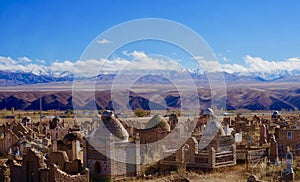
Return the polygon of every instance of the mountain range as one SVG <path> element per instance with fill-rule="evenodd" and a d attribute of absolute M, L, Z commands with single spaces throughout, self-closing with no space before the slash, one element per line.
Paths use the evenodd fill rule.
<path fill-rule="evenodd" d="M 16 92 L 0 91 L 0 109 L 11 109 L 12 107 L 16 110 L 40 110 L 40 97 L 42 100 L 42 110 L 62 110 L 73 109 L 73 104 L 77 105 L 76 109 L 82 109 L 87 110 L 96 108 L 100 110 L 105 108 L 111 110 L 119 108 L 122 104 L 115 101 L 113 102 L 111 98 L 111 91 L 108 90 L 104 91 L 95 91 L 95 100 L 90 95 L 82 92 L 81 100 L 72 99 L 72 91 L 30 91 Z M 229 89 L 226 95 L 221 96 L 217 101 L 221 102 L 222 100 L 226 100 L 226 110 L 235 110 L 239 109 L 256 110 L 300 110 L 300 89 L 288 90 L 290 89 L 280 89 L 264 90 L 249 88 L 235 88 L 233 89 Z M 183 99 L 187 99 L 187 97 L 182 97 L 176 92 L 168 92 L 161 96 L 165 100 L 165 105 L 163 104 L 154 102 L 143 94 L 136 93 L 131 91 L 128 100 L 129 107 L 133 110 L 137 108 L 142 108 L 147 110 L 151 109 L 154 110 L 177 109 L 182 107 Z M 199 99 L 200 104 L 199 108 L 209 107 L 211 103 L 211 97 L 208 89 L 198 89 L 198 95 L 189 95 L 188 100 L 184 100 L 185 106 L 194 104 L 194 99 Z M 88 97 L 84 98 L 84 95 L 89 95 Z"/>
<path fill-rule="evenodd" d="M 56 82 L 67 81 L 72 81 L 72 77 L 71 75 L 69 76 L 58 77 L 46 75 L 38 75 L 31 73 L 21 72 L 17 72 L 1 71 L 0 69 L 0 87 L 10 86 L 23 85 L 31 84 L 44 83 Z"/>
<path fill-rule="evenodd" d="M 3 89 L 0 92 L 0 109 L 11 109 L 12 107 L 16 110 L 40 110 L 40 97 L 42 100 L 42 110 L 60 110 L 73 109 L 73 104 L 77 105 L 77 109 L 92 109 L 95 105 L 97 109 L 117 109 L 123 105 L 111 99 L 111 89 L 96 91 L 94 95 L 83 93 L 79 100 L 73 99 L 71 90 L 72 86 L 72 76 L 57 77 L 41 75 L 37 75 L 30 73 L 0 71 L 0 85 Z M 219 93 L 216 102 L 221 104 L 217 106 L 222 108 L 222 101 L 226 101 L 226 110 L 233 110 L 242 109 L 253 110 L 300 110 L 300 88 L 296 84 L 300 81 L 300 76 L 296 75 L 289 75 L 278 77 L 274 79 L 265 79 L 256 75 L 246 75 L 223 73 L 225 80 L 227 89 L 226 93 Z M 127 103 L 131 109 L 141 108 L 146 109 L 177 109 L 182 107 L 183 99 L 176 91 L 167 90 L 159 96 L 164 100 L 165 104 L 151 100 L 152 93 L 154 88 L 163 90 L 162 85 L 168 85 L 173 83 L 161 75 L 146 75 L 136 81 L 145 88 L 150 88 L 152 89 L 140 91 L 131 90 L 128 98 L 129 102 Z M 193 104 L 193 99 L 199 99 L 201 109 L 210 106 L 211 102 L 210 90 L 206 87 L 198 88 L 198 95 L 189 94 L 189 99 L 183 102 L 188 105 Z M 117 75 L 115 74 L 101 74 L 96 77 L 90 78 L 88 80 L 97 80 L 97 84 L 108 83 L 112 83 Z M 189 73 L 195 81 L 208 84 L 207 76 L 203 74 Z M 44 91 L 34 88 L 42 83 L 47 83 L 52 89 Z M 69 89 L 60 90 L 54 86 L 60 83 L 66 84 Z M 27 86 L 31 88 L 31 90 L 14 89 L 16 85 L 21 85 L 20 89 Z M 180 74 L 173 73 L 171 78 L 180 79 Z M 6 90 L 10 85 L 12 89 Z"/>
<path fill-rule="evenodd" d="M 100 74 L 96 76 L 92 77 L 84 78 L 74 78 L 72 73 L 64 74 L 62 76 L 52 75 L 51 73 L 45 74 L 38 74 L 22 72 L 18 72 L 2 71 L 0 69 L 0 87 L 12 86 L 33 84 L 42 83 L 49 83 L 66 81 L 81 80 L 86 80 L 109 81 L 113 81 L 117 75 L 116 73 L 108 74 Z M 254 72 L 245 74 L 239 73 L 233 73 L 221 72 L 224 76 L 225 81 L 229 83 L 235 83 L 240 82 L 244 83 L 249 82 L 272 82 L 276 81 L 278 82 L 282 81 L 287 82 L 296 82 L 300 80 L 300 73 L 291 73 L 285 71 L 281 72 L 271 73 L 266 73 Z M 169 81 L 165 78 L 163 73 L 161 77 L 154 75 L 148 75 L 139 80 L 139 82 L 148 83 L 156 83 L 167 82 Z M 191 70 L 187 73 L 195 80 L 202 81 L 207 79 L 206 75 L 197 73 Z M 186 73 L 180 73 L 172 71 L 167 73 L 170 77 L 175 79 L 179 78 L 182 74 L 186 75 Z"/>

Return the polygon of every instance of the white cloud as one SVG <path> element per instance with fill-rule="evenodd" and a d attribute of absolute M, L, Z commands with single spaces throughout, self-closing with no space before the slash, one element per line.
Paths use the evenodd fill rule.
<path fill-rule="evenodd" d="M 109 64 L 107 64 L 105 63 L 109 60 L 103 59 L 98 60 L 92 59 L 88 59 L 90 60 L 81 60 L 76 62 L 75 65 L 76 72 L 75 75 L 78 76 L 83 77 L 87 77 L 96 76 L 98 72 L 99 69 L 103 70 L 103 66 L 106 66 L 106 70 Z M 113 69 L 108 69 L 108 73 L 109 71 L 110 73 L 114 71 Z"/>
<path fill-rule="evenodd" d="M 31 61 L 28 57 L 24 56 L 25 57 L 19 57 L 18 60 L 19 62 L 30 63 Z"/>
<path fill-rule="evenodd" d="M 73 62 L 67 60 L 63 62 L 57 62 L 57 61 L 52 63 L 49 67 L 49 69 L 53 72 L 65 71 L 74 72 L 75 66 Z"/>
<path fill-rule="evenodd" d="M 134 57 L 132 58 L 137 59 L 146 57 L 148 56 L 144 53 L 146 52 L 140 51 L 138 51 L 134 50 L 133 52 L 123 51 L 122 54 L 129 57 Z"/>
<path fill-rule="evenodd" d="M 179 61 L 168 58 L 149 55 L 141 51 L 134 51 L 130 52 L 124 51 L 122 53 L 128 57 L 126 58 L 115 57 L 110 60 L 108 59 L 102 59 L 98 60 L 94 59 L 85 60 L 81 60 L 74 62 L 68 60 L 62 61 L 57 60 L 45 66 L 45 60 L 37 60 L 40 64 L 35 64 L 27 57 L 22 57 L 15 60 L 10 57 L 4 57 L 0 56 L 0 70 L 9 71 L 16 71 L 31 72 L 38 75 L 41 74 L 58 76 L 65 75 L 65 73 L 74 73 L 76 69 L 75 75 L 86 77 L 94 76 L 100 73 L 116 73 L 119 71 L 127 72 L 142 71 L 156 72 L 154 71 L 180 71 L 188 69 L 184 68 L 180 65 Z M 300 72 L 300 58 L 296 57 L 289 58 L 285 61 L 270 61 L 262 59 L 264 58 L 247 55 L 243 58 L 245 66 L 239 64 L 222 64 L 217 61 L 208 61 L 199 55 L 193 58 L 198 61 L 202 68 L 200 72 L 204 71 L 211 72 L 219 72 L 224 71 L 230 73 L 238 73 L 247 74 L 253 72 L 267 73 L 286 72 Z"/>
<path fill-rule="evenodd" d="M 289 58 L 288 61 L 300 61 L 300 58 L 298 57 L 291 57 L 293 58 Z"/>
<path fill-rule="evenodd" d="M 25 57 L 19 57 L 18 60 L 19 62 L 24 63 L 30 63 L 31 61 L 28 57 L 24 56 Z"/>
<path fill-rule="evenodd" d="M 45 64 L 47 62 L 44 60 L 38 60 L 36 61 L 42 64 Z"/>
<path fill-rule="evenodd" d="M 223 65 L 222 66 L 222 71 L 224 71 L 228 73 L 243 73 L 248 72 L 248 69 L 245 67 L 241 65 L 237 64 L 225 64 Z"/>
<path fill-rule="evenodd" d="M 300 72 L 300 59 L 298 58 L 290 58 L 285 61 L 276 61 L 278 62 L 273 61 L 263 60 L 262 58 L 258 57 L 253 57 L 249 55 L 245 55 L 244 59 L 249 68 L 248 69 L 249 72 L 261 72 L 270 73 L 278 71 L 288 71 L 299 70 Z"/>
<path fill-rule="evenodd" d="M 203 58 L 204 57 L 198 56 L 194 57 L 206 71 L 211 72 L 220 71 L 224 71 L 230 73 L 248 73 L 255 72 L 268 73 L 272 73 L 286 71 L 290 72 L 293 71 L 300 71 L 300 58 L 296 57 L 290 58 L 285 61 L 271 61 L 265 60 L 260 57 L 255 57 L 248 55 L 247 55 L 242 59 L 244 59 L 245 67 L 241 64 L 220 64 L 219 62 L 215 61 L 208 61 Z M 221 58 L 224 59 L 224 57 Z M 226 60 L 228 60 L 227 57 Z"/>
<path fill-rule="evenodd" d="M 4 65 L 17 64 L 17 62 L 10 57 L 4 57 L 0 56 L 0 63 Z"/>
<path fill-rule="evenodd" d="M 230 60 L 226 57 L 224 56 L 223 56 L 222 59 L 226 62 Z"/>
<path fill-rule="evenodd" d="M 181 66 L 177 61 L 173 60 L 150 56 L 144 52 L 136 51 L 131 52 L 123 51 L 122 53 L 131 59 L 123 59 L 118 57 L 111 60 L 106 59 L 94 60 L 93 59 L 89 60 L 85 60 L 79 61 L 75 63 L 77 67 L 77 72 L 80 76 L 87 75 L 91 76 L 90 74 L 96 73 L 97 74 L 99 70 L 102 73 L 115 73 L 119 71 L 123 72 L 146 71 L 154 71 L 167 70 L 178 71 L 182 70 Z"/>
<path fill-rule="evenodd" d="M 98 39 L 96 42 L 100 44 L 108 44 L 113 43 L 113 42 L 107 39 L 103 38 L 104 39 Z"/>
<path fill-rule="evenodd" d="M 201 66 L 205 71 L 210 72 L 217 72 L 222 71 L 222 69 L 221 65 L 218 61 L 210 60 L 206 60 L 204 57 L 200 56 L 195 56 L 194 58 Z"/>

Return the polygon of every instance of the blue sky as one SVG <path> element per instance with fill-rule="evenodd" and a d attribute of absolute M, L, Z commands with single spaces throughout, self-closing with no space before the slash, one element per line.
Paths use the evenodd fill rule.
<path fill-rule="evenodd" d="M 199 33 L 211 47 L 218 57 L 219 61 L 224 63 L 245 65 L 245 56 L 250 55 L 254 58 L 271 61 L 285 61 L 290 58 L 300 57 L 300 18 L 300 1 L 266 0 L 262 1 L 256 0 L 247 1 L 243 0 L 206 0 L 192 1 L 170 0 L 157 1 L 143 0 L 99 0 L 95 1 L 53 0 L 1 0 L 0 5 L 0 56 L 16 59 L 25 56 L 35 63 L 39 60 L 43 60 L 49 64 L 55 61 L 62 61 L 69 60 L 73 62 L 77 61 L 87 45 L 101 33 L 111 27 L 123 22 L 140 18 L 160 18 L 169 19 L 184 24 Z"/>

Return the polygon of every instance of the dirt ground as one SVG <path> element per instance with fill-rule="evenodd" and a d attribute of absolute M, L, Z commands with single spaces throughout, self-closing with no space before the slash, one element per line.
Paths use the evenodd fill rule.
<path fill-rule="evenodd" d="M 145 179 L 133 180 L 139 182 L 145 181 L 154 182 L 171 182 L 180 181 L 201 182 L 243 182 L 247 181 L 247 178 L 251 175 L 251 171 L 247 171 L 246 172 L 244 164 L 243 166 L 239 165 L 224 169 L 219 169 L 214 171 L 203 173 L 205 172 L 197 171 L 191 171 L 187 172 L 186 180 L 178 175 L 178 173 L 174 172 L 174 174 L 166 175 L 168 176 L 158 177 L 153 177 L 149 179 Z"/>

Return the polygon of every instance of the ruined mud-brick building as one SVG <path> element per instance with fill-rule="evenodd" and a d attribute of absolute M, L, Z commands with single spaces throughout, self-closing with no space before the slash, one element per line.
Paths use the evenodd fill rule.
<path fill-rule="evenodd" d="M 132 125 L 138 125 L 138 128 L 134 128 L 130 126 L 126 128 L 128 132 L 130 137 L 134 138 L 138 135 L 140 139 L 141 149 L 140 147 L 141 155 L 141 163 L 145 164 L 150 162 L 151 163 L 158 160 L 163 157 L 163 150 L 175 145 L 183 139 L 178 137 L 180 133 L 182 137 L 183 136 L 187 136 L 189 129 L 186 124 L 188 123 L 189 119 L 187 118 L 179 118 L 174 114 L 170 114 L 169 117 L 162 117 L 159 113 L 150 118 L 127 118 L 127 123 L 135 123 Z"/>
<path fill-rule="evenodd" d="M 7 166 L 7 163 L 6 165 L 8 159 L 0 159 L 0 181 L 5 182 L 11 181 L 10 180 L 10 175 L 9 177 L 10 172 L 9 170 L 9 166 Z"/>
<path fill-rule="evenodd" d="M 84 167 L 89 168 L 91 180 L 118 179 L 127 176 L 135 176 L 139 173 L 140 169 L 140 156 L 139 137 L 136 137 L 136 140 L 129 142 L 129 134 L 119 120 L 113 116 L 112 112 L 104 112 L 101 118 L 102 122 L 98 128 L 94 130 L 90 136 L 83 139 L 83 155 Z"/>
<path fill-rule="evenodd" d="M 6 138 L 11 133 L 16 137 L 16 141 L 11 141 L 12 146 L 9 146 L 12 148 L 16 145 L 19 149 L 19 156 L 13 160 L 10 159 L 6 164 L 0 166 L 1 170 L 6 172 L 8 168 L 10 172 L 9 176 L 5 175 L 4 178 L 7 178 L 13 181 L 29 182 L 34 181 L 38 182 L 41 181 L 81 181 L 89 181 L 89 174 L 87 169 L 83 168 L 82 162 L 79 158 L 80 144 L 80 136 L 75 133 L 70 133 L 64 137 L 63 144 L 62 146 L 58 145 L 56 139 L 54 143 L 49 142 L 50 140 L 45 135 L 37 133 L 26 127 L 21 123 L 13 123 L 5 133 Z M 52 149 L 51 152 L 47 146 L 52 144 Z"/>
<path fill-rule="evenodd" d="M 171 130 L 169 123 L 167 122 L 165 118 L 160 115 L 155 115 L 145 124 L 145 128 L 143 129 L 139 129 L 135 128 L 133 132 L 133 136 L 134 136 L 138 133 L 139 133 L 140 139 L 141 144 L 152 143 L 160 140 L 166 136 L 168 135 L 168 134 Z"/>
<path fill-rule="evenodd" d="M 236 150 L 235 139 L 230 132 L 225 133 L 223 128 L 221 124 L 214 116 L 212 110 L 207 109 L 206 112 L 207 116 L 201 118 L 204 118 L 197 121 L 196 127 L 200 121 L 203 126 L 203 122 L 208 124 L 205 129 L 201 133 L 197 132 L 189 133 L 189 127 L 182 127 L 178 131 L 174 130 L 176 140 L 179 141 L 184 138 L 187 141 L 179 148 L 169 148 L 163 151 L 164 159 L 159 162 L 163 165 L 178 166 L 184 164 L 188 167 L 193 168 L 217 168 L 235 165 L 236 163 Z M 181 125 L 190 125 L 189 122 L 182 122 Z M 193 134 L 190 138 L 188 134 Z M 211 112 L 209 116 L 208 115 L 209 112 Z"/>
<path fill-rule="evenodd" d="M 252 125 L 250 121 L 239 120 L 241 121 L 234 122 L 234 130 L 237 132 L 241 131 L 246 132 L 254 132 L 255 130 L 255 126 L 253 123 Z"/>
<path fill-rule="evenodd" d="M 55 140 L 59 140 L 63 139 L 63 138 L 67 133 L 68 135 L 68 128 L 65 128 L 61 125 L 60 120 L 56 115 L 51 121 L 49 124 L 49 130 L 46 131 L 46 135 L 49 132 L 51 136 L 51 140 L 53 141 Z"/>
<path fill-rule="evenodd" d="M 32 130 L 31 130 L 23 125 L 23 124 L 19 122 L 14 121 L 10 123 L 5 123 L 0 126 L 0 155 L 5 155 L 11 152 L 13 152 L 14 148 L 19 147 L 20 143 L 17 142 L 19 142 L 21 138 L 25 137 L 30 138 L 32 137 Z"/>
<path fill-rule="evenodd" d="M 286 150 L 288 146 L 294 154 L 295 155 L 300 155 L 300 129 L 296 128 L 282 128 L 278 130 L 278 135 L 276 140 L 278 140 L 278 145 L 279 155 L 281 158 L 285 155 L 287 151 Z"/>
<path fill-rule="evenodd" d="M 217 168 L 235 165 L 236 163 L 236 150 L 234 138 L 230 135 L 228 136 L 216 136 L 209 144 L 205 149 L 201 150 L 200 151 L 199 147 L 200 138 L 196 137 L 190 137 L 187 141 L 182 147 L 175 151 L 170 150 L 163 152 L 166 158 L 159 162 L 163 165 L 178 165 L 181 163 L 185 163 L 187 167 L 196 168 Z"/>
<path fill-rule="evenodd" d="M 65 151 L 69 159 L 70 160 L 74 160 L 79 158 L 80 149 L 80 145 L 82 142 L 82 137 L 80 133 L 81 132 L 74 131 L 67 134 L 63 137 L 63 140 L 55 140 L 53 141 L 52 150 L 54 151 L 58 150 L 61 151 Z"/>
<path fill-rule="evenodd" d="M 29 149 L 27 153 L 23 158 L 22 162 L 18 162 L 12 159 L 8 164 L 10 168 L 10 178 L 12 182 L 16 181 L 17 182 L 35 182 L 46 181 L 50 182 L 59 181 L 63 181 L 82 182 L 89 181 L 89 175 L 88 170 L 83 168 L 80 160 L 69 161 L 67 154 L 63 151 L 59 151 L 50 153 L 49 158 L 45 158 L 44 154 L 40 152 L 35 149 Z"/>

